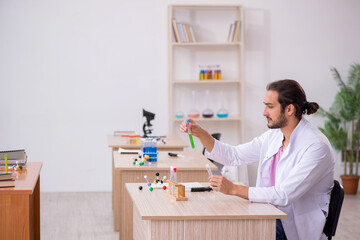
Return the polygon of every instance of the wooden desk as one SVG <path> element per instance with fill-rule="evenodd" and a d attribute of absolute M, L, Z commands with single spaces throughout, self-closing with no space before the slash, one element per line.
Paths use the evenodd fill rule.
<path fill-rule="evenodd" d="M 120 149 L 118 148 L 139 150 L 140 148 L 140 144 L 129 144 L 125 143 L 123 138 L 120 136 L 108 135 L 108 146 L 112 148 L 112 194 L 112 206 L 114 210 L 114 183 L 114 163 L 113 152 L 118 150 Z M 162 141 L 158 141 L 158 151 L 183 151 L 185 147 L 189 147 L 189 144 L 183 140 L 180 136 L 176 135 L 170 135 L 166 137 L 166 143 L 165 145 Z"/>
<path fill-rule="evenodd" d="M 176 201 L 166 196 L 166 192 L 157 188 L 153 192 L 145 191 L 139 191 L 137 184 L 127 183 L 126 188 L 133 202 L 133 219 L 134 228 L 133 239 L 155 239 L 160 240 L 171 239 L 175 240 L 186 239 L 208 240 L 229 239 L 265 240 L 270 239 L 274 240 L 276 237 L 276 219 L 285 218 L 288 216 L 270 204 L 253 203 L 235 196 L 226 195 L 216 191 L 206 192 L 186 192 L 187 201 Z"/>
<path fill-rule="evenodd" d="M 180 152 L 186 158 L 193 160 L 185 160 L 179 157 L 169 157 L 166 152 L 159 152 L 158 158 L 158 162 L 149 166 L 135 166 L 132 164 L 131 155 L 114 152 L 114 200 L 114 227 L 115 231 L 120 231 L 120 239 L 124 240 L 132 239 L 132 230 L 133 226 L 132 213 L 132 202 L 128 193 L 125 188 L 125 183 L 145 183 L 144 175 L 148 176 L 149 181 L 156 179 L 155 174 L 158 171 L 161 179 L 164 176 L 170 177 L 170 166 L 173 166 L 177 168 L 177 177 L 179 182 L 204 182 L 208 181 L 208 174 L 204 164 L 209 164 L 211 168 L 214 171 L 218 168 L 199 152 Z"/>
<path fill-rule="evenodd" d="M 42 162 L 28 162 L 26 166 L 22 171 L 18 171 L 15 176 L 15 187 L 4 188 L 0 188 L 0 238 L 8 240 L 39 239 L 40 239 L 40 171 L 42 167 Z M 0 172 L 6 172 L 3 167 Z"/>

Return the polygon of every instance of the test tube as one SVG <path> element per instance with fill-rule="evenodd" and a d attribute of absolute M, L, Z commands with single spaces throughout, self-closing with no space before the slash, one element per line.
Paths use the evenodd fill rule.
<path fill-rule="evenodd" d="M 177 183 L 177 177 L 176 168 L 172 166 L 170 166 L 170 181 L 174 183 Z M 176 190 L 174 186 L 172 186 L 171 189 L 171 194 L 174 195 L 177 193 L 175 192 Z"/>
<path fill-rule="evenodd" d="M 206 164 L 205 166 L 208 172 L 209 176 L 213 176 L 213 174 L 209 164 Z"/>
<path fill-rule="evenodd" d="M 191 144 L 191 145 L 194 150 L 195 147 L 193 138 L 191 130 L 189 126 L 189 120 L 186 120 L 186 122 L 188 130 L 189 137 Z"/>
<path fill-rule="evenodd" d="M 8 159 L 6 153 L 4 157 L 5 163 L 5 172 L 8 173 Z"/>

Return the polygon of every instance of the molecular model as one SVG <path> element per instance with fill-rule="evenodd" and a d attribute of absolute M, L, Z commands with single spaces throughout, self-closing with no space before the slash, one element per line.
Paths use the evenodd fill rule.
<path fill-rule="evenodd" d="M 23 169 L 23 167 L 18 165 L 18 161 L 16 161 L 16 165 L 13 165 L 12 167 L 12 171 L 21 170 Z"/>
<path fill-rule="evenodd" d="M 143 166 L 146 161 L 149 165 L 151 165 L 151 162 L 149 161 L 150 157 L 147 155 L 143 156 L 145 157 L 143 159 L 141 155 L 139 155 L 139 161 L 137 158 L 133 157 L 132 156 L 133 161 L 133 165 L 136 165 Z"/>
<path fill-rule="evenodd" d="M 158 184 L 160 185 L 164 184 L 165 178 L 166 180 L 166 176 L 163 177 L 163 179 L 159 179 L 160 174 L 157 172 L 156 174 L 155 172 L 156 178 L 156 180 L 149 182 L 149 181 L 146 174 L 144 177 L 145 178 L 147 182 L 147 186 L 149 187 L 149 191 L 153 191 L 154 187 L 159 188 L 162 186 L 154 186 Z M 168 188 L 164 185 L 162 187 L 163 190 L 165 190 Z M 144 188 L 141 186 L 139 186 L 139 190 L 141 190 Z"/>

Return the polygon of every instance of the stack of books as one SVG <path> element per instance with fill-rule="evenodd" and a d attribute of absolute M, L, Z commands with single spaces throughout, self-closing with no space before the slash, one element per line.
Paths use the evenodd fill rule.
<path fill-rule="evenodd" d="M 191 43 L 196 42 L 196 41 L 192 27 L 189 24 L 177 23 L 175 19 L 172 19 L 172 24 L 174 32 L 176 42 L 187 43 Z"/>
<path fill-rule="evenodd" d="M 238 37 L 240 30 L 241 22 L 237 20 L 232 24 L 230 24 L 230 27 L 228 37 L 228 42 L 236 42 L 238 41 Z"/>
<path fill-rule="evenodd" d="M 5 155 L 7 155 L 7 162 L 8 166 L 10 166 L 18 164 L 19 166 L 23 166 L 26 165 L 27 160 L 27 156 L 25 150 L 12 150 L 8 151 L 0 151 L 0 166 L 5 166 Z"/>
<path fill-rule="evenodd" d="M 3 187 L 13 187 L 15 186 L 15 182 L 12 177 L 12 174 L 10 173 L 0 173 L 0 188 Z"/>

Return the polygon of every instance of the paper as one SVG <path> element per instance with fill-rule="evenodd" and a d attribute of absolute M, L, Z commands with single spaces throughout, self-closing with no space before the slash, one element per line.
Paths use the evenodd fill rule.
<path fill-rule="evenodd" d="M 121 154 L 140 154 L 140 150 L 130 150 L 119 148 L 118 152 Z"/>

